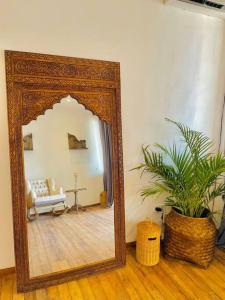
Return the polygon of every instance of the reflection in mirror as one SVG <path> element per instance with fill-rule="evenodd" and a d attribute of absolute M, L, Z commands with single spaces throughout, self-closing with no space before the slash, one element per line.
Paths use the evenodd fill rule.
<path fill-rule="evenodd" d="M 112 182 L 112 158 L 110 126 L 86 109 L 75 100 L 68 96 L 59 103 L 54 105 L 53 109 L 49 110 L 27 125 L 23 126 L 23 137 L 32 136 L 32 151 L 28 151 L 24 147 L 24 162 L 26 194 L 29 263 L 30 277 L 34 277 L 73 268 L 77 268 L 115 258 L 114 223 L 114 216 Z"/>

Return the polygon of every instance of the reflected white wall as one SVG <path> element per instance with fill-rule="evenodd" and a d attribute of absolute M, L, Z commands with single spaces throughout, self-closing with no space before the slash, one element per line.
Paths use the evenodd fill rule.
<path fill-rule="evenodd" d="M 47 110 L 44 115 L 40 116 L 29 124 L 22 127 L 24 135 L 32 133 L 33 137 L 33 151 L 24 151 L 24 155 L 25 175 L 27 179 L 32 179 L 47 178 L 51 177 L 55 179 L 57 186 L 62 186 L 65 191 L 74 187 L 74 173 L 77 173 L 77 187 L 80 188 L 86 187 L 88 191 L 83 191 L 79 193 L 79 203 L 83 205 L 87 205 L 99 203 L 99 196 L 103 189 L 103 174 L 101 144 L 99 129 L 99 119 L 81 105 L 75 100 L 68 97 L 57 104 L 53 106 L 53 110 Z M 74 135 L 80 140 L 86 139 L 87 149 L 70 150 L 68 144 L 68 133 Z M 67 196 L 67 201 L 71 206 L 74 202 L 74 195 L 70 193 Z"/>

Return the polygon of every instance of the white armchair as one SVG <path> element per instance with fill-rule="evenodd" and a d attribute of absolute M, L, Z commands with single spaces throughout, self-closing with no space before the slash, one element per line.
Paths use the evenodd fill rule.
<path fill-rule="evenodd" d="M 31 219 L 31 210 L 33 209 L 35 213 L 35 216 L 38 212 L 38 208 L 44 208 L 51 209 L 53 213 L 57 210 L 56 209 L 63 206 L 65 211 L 67 207 L 67 206 L 65 202 L 66 198 L 66 196 L 63 191 L 62 187 L 57 188 L 55 184 L 55 182 L 53 178 L 47 178 L 49 179 L 27 180 L 26 181 L 26 193 L 27 207 L 27 211 L 28 219 Z"/>

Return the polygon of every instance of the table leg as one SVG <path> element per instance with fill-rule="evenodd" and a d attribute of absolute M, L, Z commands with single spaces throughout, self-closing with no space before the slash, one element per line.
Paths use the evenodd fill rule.
<path fill-rule="evenodd" d="M 74 194 L 75 196 L 75 206 L 76 212 L 78 215 L 78 210 L 77 197 L 77 192 L 76 190 Z"/>

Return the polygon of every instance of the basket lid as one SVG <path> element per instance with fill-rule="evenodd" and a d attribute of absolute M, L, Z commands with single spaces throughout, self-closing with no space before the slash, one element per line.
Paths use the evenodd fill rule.
<path fill-rule="evenodd" d="M 155 231 L 157 232 L 161 230 L 161 229 L 159 225 L 155 223 L 150 220 L 147 220 L 139 222 L 137 226 L 143 230 L 148 230 Z"/>

